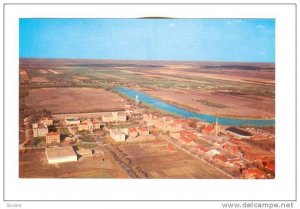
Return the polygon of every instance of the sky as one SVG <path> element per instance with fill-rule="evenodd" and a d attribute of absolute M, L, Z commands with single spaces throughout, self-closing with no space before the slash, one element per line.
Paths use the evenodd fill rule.
<path fill-rule="evenodd" d="M 133 60 L 163 60 L 196 61 L 259 62 L 275 62 L 275 19 L 59 19 L 20 18 L 19 23 L 19 56 L 22 58 L 53 58 L 98 59 Z"/>

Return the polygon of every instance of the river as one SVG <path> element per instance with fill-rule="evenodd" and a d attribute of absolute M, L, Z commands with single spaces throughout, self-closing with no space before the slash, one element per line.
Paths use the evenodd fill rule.
<path fill-rule="evenodd" d="M 218 117 L 211 115 L 198 113 L 170 104 L 167 103 L 161 100 L 151 97 L 151 96 L 136 90 L 130 89 L 123 87 L 115 87 L 114 90 L 125 96 L 130 97 L 128 98 L 135 99 L 137 95 L 139 100 L 140 101 L 145 104 L 149 105 L 159 110 L 167 111 L 168 112 L 186 118 L 194 118 L 203 121 L 211 123 L 215 123 L 216 122 L 216 118 L 218 118 L 218 122 L 219 124 L 235 126 L 251 125 L 252 126 L 274 126 L 275 124 L 275 120 L 271 119 L 248 119 L 236 118 Z"/>

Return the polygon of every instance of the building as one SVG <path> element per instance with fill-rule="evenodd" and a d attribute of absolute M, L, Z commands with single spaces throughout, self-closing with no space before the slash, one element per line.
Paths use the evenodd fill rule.
<path fill-rule="evenodd" d="M 198 152 L 203 154 L 204 153 L 208 152 L 209 150 L 205 147 L 201 145 L 198 145 L 197 148 Z"/>
<path fill-rule="evenodd" d="M 145 136 L 150 134 L 149 130 L 147 128 L 143 127 L 139 127 L 137 130 L 140 136 Z"/>
<path fill-rule="evenodd" d="M 69 117 L 65 118 L 65 124 L 68 125 L 79 125 L 80 123 L 80 119 L 77 117 Z"/>
<path fill-rule="evenodd" d="M 56 143 L 60 143 L 60 133 L 56 132 L 50 132 L 46 134 L 46 142 L 47 144 Z"/>
<path fill-rule="evenodd" d="M 266 178 L 266 177 L 265 173 L 261 170 L 257 168 L 249 168 L 244 170 L 243 169 L 242 173 L 245 178 L 252 179 L 261 179 Z"/>
<path fill-rule="evenodd" d="M 225 129 L 227 133 L 228 133 L 238 139 L 244 139 L 242 138 L 250 139 L 252 136 L 253 135 L 249 132 L 239 128 L 234 127 L 230 127 Z"/>
<path fill-rule="evenodd" d="M 77 156 L 74 150 L 71 146 L 68 146 L 64 147 L 56 147 L 46 148 L 46 156 L 49 164 L 61 163 L 68 162 L 72 162 L 77 161 Z"/>
<path fill-rule="evenodd" d="M 33 136 L 36 137 L 45 137 L 48 132 L 48 127 L 45 125 L 41 123 L 35 123 L 32 125 L 33 129 Z"/>
<path fill-rule="evenodd" d="M 45 126 L 49 126 L 53 125 L 53 120 L 48 118 L 49 117 L 44 117 L 46 118 L 42 118 L 40 121 L 40 123 L 44 124 Z"/>
<path fill-rule="evenodd" d="M 107 112 L 102 115 L 102 122 L 125 122 L 127 120 L 127 116 L 125 112 Z"/>
<path fill-rule="evenodd" d="M 94 120 L 92 121 L 93 125 L 93 130 L 99 130 L 101 126 L 101 125 L 100 121 L 96 120 Z"/>
<path fill-rule="evenodd" d="M 110 132 L 110 136 L 117 142 L 125 141 L 126 137 L 126 136 L 121 130 L 117 129 L 111 129 Z"/>
<path fill-rule="evenodd" d="M 88 120 L 85 121 L 80 123 L 78 126 L 78 131 L 88 131 L 92 132 L 93 130 L 93 126 L 94 128 L 92 121 L 88 119 Z"/>
<path fill-rule="evenodd" d="M 215 132 L 214 127 L 213 125 L 207 125 L 201 130 L 201 134 L 202 133 L 207 135 L 212 134 Z"/>
<path fill-rule="evenodd" d="M 227 161 L 227 157 L 224 156 L 219 154 L 216 154 L 214 157 L 215 161 L 219 164 L 225 164 Z"/>
<path fill-rule="evenodd" d="M 128 133 L 129 137 L 133 137 L 134 138 L 138 136 L 138 132 L 136 128 L 132 127 L 133 128 L 128 128 Z"/>

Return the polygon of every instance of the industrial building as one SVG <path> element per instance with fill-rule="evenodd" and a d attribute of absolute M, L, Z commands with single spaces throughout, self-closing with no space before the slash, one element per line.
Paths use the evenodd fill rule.
<path fill-rule="evenodd" d="M 64 147 L 55 147 L 47 148 L 45 152 L 46 152 L 46 156 L 49 164 L 61 163 L 68 162 L 72 162 L 77 161 L 77 156 L 74 150 L 71 146 L 68 146 Z"/>
<path fill-rule="evenodd" d="M 246 138 L 248 139 L 252 137 L 252 134 L 250 132 L 234 127 L 230 127 L 225 129 L 226 131 L 227 132 L 235 137 L 235 138 L 240 139 Z"/>
<path fill-rule="evenodd" d="M 68 125 L 79 125 L 80 123 L 80 119 L 77 117 L 69 117 L 65 118 L 65 124 Z"/>

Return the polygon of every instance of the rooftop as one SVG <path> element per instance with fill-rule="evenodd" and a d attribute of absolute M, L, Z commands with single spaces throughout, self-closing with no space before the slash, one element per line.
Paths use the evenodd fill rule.
<path fill-rule="evenodd" d="M 253 135 L 249 132 L 235 127 L 230 127 L 225 130 L 228 131 L 229 131 L 236 134 L 244 136 L 251 136 Z"/>
<path fill-rule="evenodd" d="M 45 135 L 47 136 L 60 136 L 60 133 L 56 132 L 50 132 Z"/>
<path fill-rule="evenodd" d="M 65 147 L 54 147 L 48 148 L 46 149 L 46 153 L 48 158 L 60 158 L 72 156 L 77 156 L 74 150 L 71 146 L 67 146 Z"/>

